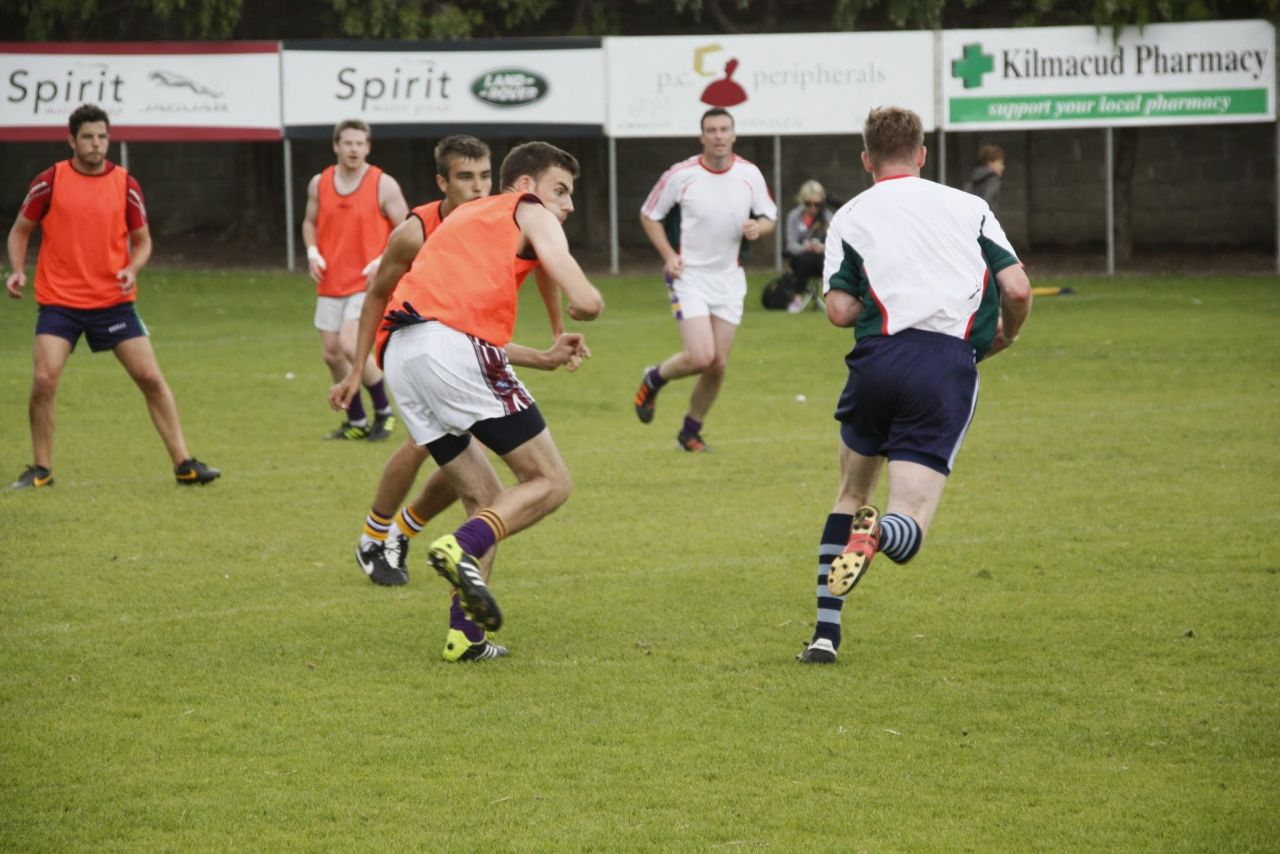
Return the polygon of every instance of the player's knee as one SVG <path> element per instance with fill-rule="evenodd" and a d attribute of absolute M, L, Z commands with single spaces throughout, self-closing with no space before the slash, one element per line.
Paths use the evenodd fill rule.
<path fill-rule="evenodd" d="M 687 357 L 691 368 L 695 371 L 700 373 L 709 370 L 715 362 L 715 353 L 711 350 L 692 350 L 687 353 Z"/>
<path fill-rule="evenodd" d="M 158 371 L 145 371 L 137 374 L 132 377 L 135 383 L 145 396 L 149 398 L 166 394 L 167 387 L 162 374 Z"/>
<path fill-rule="evenodd" d="M 547 477 L 548 484 L 547 499 L 547 512 L 553 511 L 564 504 L 568 500 L 573 488 L 571 475 L 566 468 L 560 467 L 558 471 L 550 473 Z"/>
<path fill-rule="evenodd" d="M 31 393 L 32 399 L 41 399 L 53 396 L 59 383 L 61 370 L 37 366 L 34 372 Z"/>

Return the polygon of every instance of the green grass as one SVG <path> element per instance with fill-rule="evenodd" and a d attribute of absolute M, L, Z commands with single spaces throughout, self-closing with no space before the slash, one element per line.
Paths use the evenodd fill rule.
<path fill-rule="evenodd" d="M 376 589 L 354 567 L 353 546 L 390 444 L 318 442 L 338 421 L 322 402 L 329 383 L 311 323 L 312 291 L 302 275 L 149 272 L 140 302 L 195 453 L 226 472 L 208 489 L 178 488 L 138 393 L 109 354 L 74 353 L 59 394 L 55 489 L 0 497 L 0 850 L 611 850 L 620 849 L 1265 851 L 1280 848 L 1280 350 L 1280 295 L 1274 279 L 1065 279 L 1080 295 L 1040 300 L 1017 348 L 984 364 L 980 408 L 924 551 L 908 568 L 879 561 L 845 608 L 845 642 L 836 668 L 802 668 L 792 659 L 811 632 L 817 539 L 835 491 L 837 434 L 831 416 L 850 339 L 819 316 L 763 313 L 753 290 L 724 393 L 704 431 L 715 453 L 693 457 L 674 449 L 688 382 L 664 390 L 654 425 L 638 425 L 629 404 L 640 370 L 678 345 L 656 280 L 604 280 L 606 317 L 584 328 L 596 355 L 577 375 L 524 372 L 576 480 L 565 508 L 502 546 L 493 586 L 507 614 L 510 659 L 468 667 L 442 664 L 446 590 L 414 551 L 408 588 Z M 25 413 L 33 307 L 29 299 L 0 308 L 0 476 L 16 475 L 29 458 Z M 519 341 L 543 343 L 545 320 L 526 300 Z M 457 509 L 428 526 L 432 535 L 461 521 Z"/>

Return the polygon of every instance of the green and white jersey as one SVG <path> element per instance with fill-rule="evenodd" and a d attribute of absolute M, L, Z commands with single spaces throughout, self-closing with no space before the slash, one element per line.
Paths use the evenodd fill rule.
<path fill-rule="evenodd" d="M 823 291 L 842 290 L 860 299 L 864 308 L 854 327 L 855 338 L 894 334 L 908 328 L 933 331 L 970 341 L 979 359 L 987 353 L 994 338 L 999 311 L 999 291 L 994 274 L 1020 261 L 998 221 L 984 199 L 916 176 L 904 175 L 885 178 L 844 205 L 832 219 L 826 244 Z"/>

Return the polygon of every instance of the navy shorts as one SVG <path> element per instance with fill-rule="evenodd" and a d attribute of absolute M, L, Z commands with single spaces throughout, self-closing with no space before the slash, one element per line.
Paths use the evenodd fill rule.
<path fill-rule="evenodd" d="M 73 350 L 83 333 L 92 352 L 110 350 L 124 341 L 149 334 L 137 313 L 133 302 L 126 302 L 108 308 L 87 310 L 48 305 L 39 305 L 35 331 L 36 335 L 47 334 L 62 338 L 70 342 Z"/>
<path fill-rule="evenodd" d="M 834 415 L 841 423 L 841 438 L 852 451 L 867 456 L 880 456 L 919 463 L 946 475 L 950 470 L 973 416 L 978 394 L 978 376 L 973 348 L 967 341 L 945 334 L 909 329 L 893 335 L 862 339 L 845 358 L 850 373 Z"/>

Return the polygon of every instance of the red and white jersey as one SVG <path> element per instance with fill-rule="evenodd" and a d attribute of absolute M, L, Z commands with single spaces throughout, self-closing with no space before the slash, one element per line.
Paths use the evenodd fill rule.
<path fill-rule="evenodd" d="M 679 231 L 672 243 L 678 249 L 686 268 L 710 272 L 721 272 L 737 269 L 744 239 L 742 229 L 748 219 L 762 216 L 776 221 L 777 210 L 759 168 L 749 161 L 735 155 L 731 165 L 720 171 L 711 170 L 700 155 L 675 164 L 664 173 L 652 190 L 642 208 L 642 215 L 654 221 L 664 221 L 675 206 L 679 208 Z"/>

